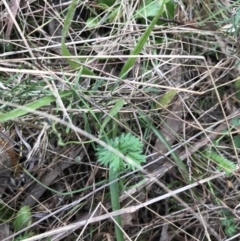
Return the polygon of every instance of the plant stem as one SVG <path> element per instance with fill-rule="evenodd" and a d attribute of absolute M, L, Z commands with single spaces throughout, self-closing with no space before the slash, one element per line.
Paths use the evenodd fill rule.
<path fill-rule="evenodd" d="M 119 191 L 118 180 L 110 185 L 110 193 L 111 197 L 112 211 L 116 211 L 120 209 L 119 195 Z M 115 225 L 115 232 L 117 241 L 124 241 L 124 238 L 123 233 L 119 227 L 119 226 L 122 227 L 122 221 L 121 216 L 118 216 L 114 217 L 114 218 L 116 222 Z M 115 181 L 118 177 L 118 173 L 110 169 L 109 172 L 109 182 Z"/>

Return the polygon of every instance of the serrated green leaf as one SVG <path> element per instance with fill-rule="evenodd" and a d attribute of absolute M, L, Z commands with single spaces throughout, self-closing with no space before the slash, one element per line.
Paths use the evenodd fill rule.
<path fill-rule="evenodd" d="M 24 228 L 28 227 L 31 223 L 31 212 L 29 206 L 23 206 L 18 212 L 15 219 L 13 224 L 15 232 L 17 232 Z"/>
<path fill-rule="evenodd" d="M 108 150 L 102 147 L 98 147 L 97 150 L 96 154 L 98 158 L 98 161 L 104 166 L 108 166 L 109 164 L 109 168 L 113 171 L 117 173 L 126 169 L 135 169 L 137 165 L 141 165 L 140 164 L 145 162 L 146 158 L 144 154 L 142 154 L 142 149 L 143 145 L 138 138 L 134 136 L 130 133 L 124 134 L 126 133 L 122 133 L 120 136 L 113 139 L 110 139 L 108 144 L 110 145 L 121 152 L 126 156 L 130 157 L 136 165 L 132 165 L 131 163 L 126 163 L 120 158 L 115 154 Z"/>
<path fill-rule="evenodd" d="M 233 171 L 236 170 L 236 165 L 234 163 L 223 156 L 219 154 L 212 150 L 208 151 L 205 152 L 205 153 L 208 158 L 212 160 L 217 164 L 217 168 L 220 170 L 222 170 L 228 175 L 232 174 Z"/>

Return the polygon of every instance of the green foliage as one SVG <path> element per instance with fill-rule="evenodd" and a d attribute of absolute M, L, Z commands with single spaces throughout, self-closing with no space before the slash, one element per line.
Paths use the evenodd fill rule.
<path fill-rule="evenodd" d="M 31 223 L 31 212 L 29 206 L 23 206 L 18 212 L 15 219 L 13 224 L 14 228 L 14 229 L 16 232 L 19 231 L 24 228 L 30 225 Z"/>
<path fill-rule="evenodd" d="M 234 219 L 234 217 L 231 213 L 227 211 L 228 212 L 224 211 L 226 212 L 223 212 L 224 217 L 221 222 L 224 227 L 224 231 L 227 236 L 228 234 L 228 237 L 232 237 L 237 231 L 236 227 L 236 223 Z"/>
<path fill-rule="evenodd" d="M 121 8 L 119 5 L 118 7 L 114 8 L 111 12 L 107 18 L 107 20 L 109 23 L 113 23 L 117 17 L 122 17 L 122 13 Z"/>
<path fill-rule="evenodd" d="M 18 212 L 15 219 L 13 223 L 15 233 L 31 225 L 32 221 L 31 216 L 31 212 L 29 206 L 23 206 Z M 15 241 L 21 241 L 26 239 L 34 235 L 33 232 L 29 231 L 25 231 L 22 235 L 17 236 L 14 240 Z"/>
<path fill-rule="evenodd" d="M 100 19 L 96 17 L 91 17 L 90 19 L 89 17 L 86 23 L 88 28 L 90 29 L 96 27 L 100 21 Z"/>
<path fill-rule="evenodd" d="M 33 111 L 47 105 L 56 100 L 56 97 L 54 96 L 47 96 L 42 98 L 27 104 L 26 105 L 13 110 L 3 114 L 0 114 L 0 122 L 3 122 L 15 119 L 28 113 L 31 112 L 30 110 L 33 110 Z M 62 94 L 60 94 L 60 97 L 66 97 L 71 95 L 71 93 L 70 92 L 66 92 Z M 29 110 L 27 109 L 31 109 Z"/>
<path fill-rule="evenodd" d="M 156 16 L 158 10 L 160 5 L 160 2 L 157 0 L 154 1 L 148 0 L 144 1 L 142 2 L 144 2 L 138 11 L 137 10 L 136 18 L 139 18 L 152 17 Z"/>
<path fill-rule="evenodd" d="M 221 170 L 225 171 L 226 175 L 228 175 L 232 174 L 233 171 L 236 170 L 236 165 L 232 162 L 216 152 L 212 150 L 209 150 L 205 152 L 206 156 L 212 160 L 217 164 L 217 168 L 220 170 Z"/>
<path fill-rule="evenodd" d="M 171 0 L 162 0 L 160 3 L 160 4 L 156 13 L 156 14 L 143 34 L 134 48 L 131 52 L 131 55 L 136 55 L 140 54 L 141 51 L 148 39 L 151 34 L 153 29 L 157 22 L 159 18 L 164 12 L 165 8 L 165 4 L 169 2 Z M 119 77 L 122 78 L 126 77 L 127 74 L 134 64 L 137 58 L 135 57 L 130 57 L 125 63 L 120 72 Z"/>
<path fill-rule="evenodd" d="M 135 167 L 140 165 L 141 163 L 145 162 L 146 158 L 142 153 L 143 144 L 141 143 L 139 139 L 134 136 L 130 133 L 123 133 L 118 137 L 109 140 L 108 143 L 110 145 L 114 148 L 121 152 L 126 156 L 133 160 L 134 164 L 130 163 L 124 163 L 120 157 L 114 153 L 103 147 L 97 147 L 97 152 L 96 154 L 100 163 L 105 166 L 109 166 L 109 181 L 111 182 L 110 186 L 111 202 L 113 211 L 120 210 L 119 191 L 119 186 L 116 180 L 118 178 L 119 172 L 128 169 L 135 169 Z M 122 227 L 122 223 L 121 216 L 114 217 L 117 224 L 115 224 L 115 233 L 117 241 L 123 241 L 124 237 L 122 232 L 119 226 Z M 122 107 L 125 102 L 120 102 L 119 105 L 115 110 Z"/>
<path fill-rule="evenodd" d="M 137 12 L 136 14 L 136 18 L 143 18 L 154 17 L 156 16 L 161 5 L 161 2 L 158 0 L 153 1 L 151 0 L 145 0 L 140 8 Z M 164 11 L 162 14 L 163 17 L 168 17 L 173 18 L 174 14 L 175 5 L 173 1 L 166 1 L 165 5 L 164 6 Z"/>
<path fill-rule="evenodd" d="M 162 108 L 166 108 L 171 102 L 176 95 L 177 94 L 177 90 L 170 90 L 168 91 L 162 96 L 157 100 L 159 104 L 158 103 L 156 107 L 162 109 Z"/>
<path fill-rule="evenodd" d="M 238 118 L 233 118 L 230 122 L 231 126 L 236 127 L 240 126 L 240 119 Z"/>
<path fill-rule="evenodd" d="M 138 165 L 146 161 L 146 157 L 142 153 L 143 144 L 141 143 L 139 139 L 134 136 L 130 133 L 125 134 L 125 132 L 118 137 L 109 140 L 108 144 L 110 145 L 121 152 L 126 156 L 130 158 Z M 115 172 L 119 172 L 124 170 L 127 169 L 135 169 L 135 166 L 134 166 L 129 163 L 124 163 L 122 159 L 118 156 L 110 151 L 102 147 L 98 147 L 97 150 L 97 156 L 99 161 L 102 165 L 107 166 L 109 165 L 109 168 Z"/>
<path fill-rule="evenodd" d="M 106 22 L 111 23 L 113 23 L 117 16 L 118 17 L 122 17 L 122 13 L 121 6 L 119 4 L 115 4 L 115 1 L 109 0 L 101 0 L 97 1 L 98 8 L 102 9 L 103 10 L 107 13 L 107 17 L 106 15 L 104 22 L 101 18 L 101 22 L 102 24 Z M 100 18 L 99 21 L 100 23 Z"/>
<path fill-rule="evenodd" d="M 224 209 L 220 209 L 219 214 L 224 217 L 221 219 L 221 223 L 223 227 L 224 231 L 224 233 L 230 237 L 231 237 L 235 234 L 236 234 L 237 229 L 236 228 L 236 222 L 235 222 L 233 214 L 228 210 Z M 213 186 L 210 181 L 208 184 L 209 184 L 210 190 L 214 197 L 214 202 L 218 205 L 222 205 L 221 204 L 219 200 L 216 196 L 216 191 L 213 187 Z"/>
<path fill-rule="evenodd" d="M 98 4 L 105 5 L 109 7 L 113 5 L 115 2 L 115 0 L 98 0 L 97 3 Z"/>
<path fill-rule="evenodd" d="M 238 118 L 233 118 L 230 122 L 230 131 L 233 128 L 239 128 L 240 124 L 240 119 Z M 222 131 L 223 135 L 219 137 L 216 141 L 215 139 L 215 144 L 218 145 L 219 145 L 220 140 L 224 137 L 229 137 L 229 131 L 227 128 Z M 234 146 L 237 148 L 240 148 L 240 135 L 237 135 L 233 137 Z"/>
<path fill-rule="evenodd" d="M 31 236 L 27 233 L 22 234 L 24 235 L 20 235 L 13 240 L 16 241 L 23 241 Z"/>

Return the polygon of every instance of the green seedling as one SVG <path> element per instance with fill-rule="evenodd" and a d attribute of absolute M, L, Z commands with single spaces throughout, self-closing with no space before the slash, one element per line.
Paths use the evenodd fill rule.
<path fill-rule="evenodd" d="M 119 176 L 120 172 L 122 172 L 130 169 L 134 170 L 138 166 L 146 161 L 146 157 L 142 153 L 143 145 L 138 138 L 129 133 L 125 134 L 123 133 L 118 137 L 108 140 L 108 144 L 120 152 L 124 155 L 132 160 L 132 163 L 127 163 L 122 160 L 119 156 L 114 153 L 103 147 L 97 147 L 97 153 L 98 161 L 104 166 L 109 168 L 109 173 L 110 191 L 112 207 L 113 211 L 120 210 L 119 189 L 119 184 L 117 180 Z M 121 230 L 122 224 L 121 216 L 117 216 L 114 218 L 116 222 L 115 225 L 115 230 L 117 241 L 124 241 L 124 237 Z"/>

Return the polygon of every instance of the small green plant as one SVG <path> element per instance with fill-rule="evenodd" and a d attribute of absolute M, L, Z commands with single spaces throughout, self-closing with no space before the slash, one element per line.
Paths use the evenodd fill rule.
<path fill-rule="evenodd" d="M 135 161 L 135 164 L 138 165 L 145 161 L 145 156 L 141 154 L 143 146 L 143 145 L 139 140 L 139 139 L 129 133 L 125 134 L 124 133 L 120 136 L 110 140 L 108 144 L 110 145 L 121 152 L 126 156 L 130 158 Z M 126 163 L 118 156 L 117 155 L 102 147 L 98 147 L 97 150 L 97 155 L 99 159 L 98 159 L 101 164 L 105 166 L 109 165 L 109 169 L 114 171 L 114 172 L 118 173 L 127 169 L 131 169 L 133 170 L 136 168 L 132 164 Z"/>
<path fill-rule="evenodd" d="M 231 237 L 236 234 L 236 222 L 235 222 L 233 214 L 228 211 L 223 211 L 223 213 L 224 217 L 221 222 L 223 227 L 224 227 L 224 231 L 227 236 Z"/>
<path fill-rule="evenodd" d="M 30 206 L 23 206 L 18 212 L 15 219 L 13 223 L 15 233 L 27 227 L 31 224 L 32 220 L 31 219 L 31 211 L 29 207 Z M 15 241 L 18 241 L 23 240 L 30 237 L 31 236 L 29 232 L 25 232 L 24 234 L 19 236 L 15 238 Z"/>
<path fill-rule="evenodd" d="M 222 132 L 222 134 L 218 139 L 213 141 L 213 146 L 211 147 L 206 148 L 206 149 L 203 153 L 206 157 L 213 161 L 216 165 L 218 170 L 223 171 L 224 171 L 227 176 L 232 175 L 232 172 L 236 170 L 237 166 L 230 160 L 225 157 L 219 152 L 216 151 L 217 147 L 220 146 L 220 141 L 224 138 L 230 137 L 229 136 L 229 130 L 225 128 Z M 224 218 L 220 221 L 223 227 L 224 232 L 228 237 L 232 237 L 236 232 L 236 225 L 233 214 L 227 210 L 222 210 L 218 212 Z M 218 204 L 220 207 L 221 203 L 216 194 L 217 192 L 211 182 L 209 182 L 209 185 L 211 192 L 215 198 L 214 197 L 214 202 Z M 238 127 L 240 123 L 239 118 L 235 118 L 230 121 L 230 130 L 234 127 Z M 234 141 L 233 145 L 236 145 L 235 141 Z"/>
<path fill-rule="evenodd" d="M 236 170 L 236 165 L 231 161 L 225 158 L 225 157 L 210 149 L 204 153 L 208 158 L 212 160 L 217 164 L 217 168 L 218 170 L 222 170 L 224 171 L 226 175 L 231 175 L 234 170 Z"/>
<path fill-rule="evenodd" d="M 230 237 L 231 237 L 235 234 L 236 234 L 237 229 L 236 228 L 236 222 L 235 222 L 233 214 L 228 210 L 224 209 L 221 209 L 218 211 L 221 216 L 223 216 L 223 218 L 221 220 L 221 224 L 223 227 L 224 233 Z M 210 181 L 208 184 L 211 192 L 214 198 L 213 200 L 214 202 L 215 203 L 220 206 L 222 205 L 220 201 L 216 196 L 216 191 L 213 187 L 212 183 Z"/>
<path fill-rule="evenodd" d="M 213 146 L 206 147 L 203 153 L 206 157 L 215 162 L 216 165 L 217 163 L 217 169 L 219 170 L 223 170 L 226 174 L 227 175 L 231 175 L 233 171 L 235 171 L 237 167 L 231 160 L 229 160 L 226 158 L 220 153 L 216 151 L 217 147 L 220 145 L 220 141 L 224 138 L 229 138 L 229 131 L 228 129 L 224 129 L 223 131 L 222 129 L 222 135 L 217 139 L 212 142 L 213 144 Z M 239 127 L 240 123 L 240 122 L 239 118 L 235 118 L 230 121 L 230 130 L 235 127 Z M 233 138 L 234 146 L 238 148 L 238 142 L 239 140 L 235 138 L 239 136 L 237 136 Z"/>
<path fill-rule="evenodd" d="M 120 172 L 125 171 L 129 169 L 134 169 L 142 163 L 146 162 L 146 157 L 142 153 L 143 145 L 138 138 L 129 133 L 125 134 L 124 133 L 117 137 L 108 141 L 108 144 L 122 153 L 133 161 L 133 163 L 127 163 L 122 160 L 119 156 L 105 148 L 101 147 L 97 147 L 97 153 L 98 161 L 104 166 L 109 166 L 109 182 L 114 182 L 110 184 L 110 191 L 112 207 L 113 211 L 120 210 L 119 191 L 119 185 L 117 181 L 116 181 L 119 176 Z M 116 216 L 115 219 L 116 223 L 115 224 L 115 230 L 117 241 L 123 241 L 124 239 L 123 234 L 120 228 L 122 224 L 121 216 Z"/>

